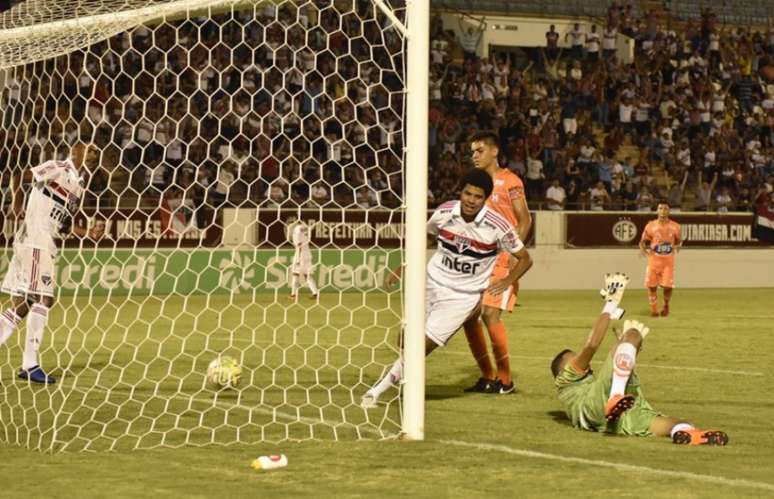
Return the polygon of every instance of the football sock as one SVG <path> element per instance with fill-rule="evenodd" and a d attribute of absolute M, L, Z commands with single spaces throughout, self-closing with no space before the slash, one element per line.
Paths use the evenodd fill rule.
<path fill-rule="evenodd" d="M 307 274 L 306 279 L 306 283 L 310 290 L 313 295 L 317 295 L 319 291 L 317 288 L 313 278 Z"/>
<path fill-rule="evenodd" d="M 656 312 L 657 310 L 657 289 L 650 289 L 649 287 L 648 292 L 648 299 L 650 307 L 651 312 Z"/>
<path fill-rule="evenodd" d="M 299 276 L 295 274 L 293 274 L 291 280 L 291 295 L 295 296 L 298 292 L 299 284 Z"/>
<path fill-rule="evenodd" d="M 633 344 L 626 342 L 622 342 L 617 347 L 614 353 L 613 360 L 613 372 L 611 389 L 609 395 L 610 398 L 614 395 L 623 395 L 628 381 L 635 365 L 637 350 Z"/>
<path fill-rule="evenodd" d="M 377 398 L 393 385 L 397 385 L 402 378 L 403 361 L 402 356 L 398 358 L 390 369 L 387 375 L 373 387 L 368 392 Z"/>
<path fill-rule="evenodd" d="M 17 315 L 13 309 L 8 309 L 0 315 L 0 345 L 4 344 L 10 337 L 13 333 L 16 327 L 21 320 L 21 318 Z"/>
<path fill-rule="evenodd" d="M 48 317 L 49 308 L 37 302 L 30 310 L 27 323 L 25 344 L 24 349 L 22 367 L 24 369 L 29 369 L 35 366 L 39 365 L 38 356 L 38 352 L 42 343 L 45 329 Z"/>
<path fill-rule="evenodd" d="M 483 329 L 480 321 L 476 320 L 465 324 L 464 330 L 470 350 L 480 369 L 482 377 L 489 379 L 493 379 L 495 375 L 488 352 Z"/>
<path fill-rule="evenodd" d="M 509 360 L 508 341 L 505 325 L 502 321 L 498 321 L 489 326 L 489 333 L 491 341 L 497 369 L 497 376 L 503 384 L 507 385 L 511 383 L 511 373 Z"/>
<path fill-rule="evenodd" d="M 695 429 L 695 427 L 689 423 L 678 423 L 671 429 L 670 434 L 670 438 L 674 438 L 675 433 L 679 431 L 690 431 Z"/>

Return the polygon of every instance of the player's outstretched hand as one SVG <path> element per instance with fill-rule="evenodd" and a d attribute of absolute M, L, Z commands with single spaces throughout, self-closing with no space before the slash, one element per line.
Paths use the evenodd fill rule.
<path fill-rule="evenodd" d="M 641 335 L 643 339 L 647 336 L 650 330 L 645 324 L 635 320 L 626 320 L 624 322 L 623 331 L 624 333 L 632 329 L 637 330 Z"/>
<path fill-rule="evenodd" d="M 605 279 L 605 287 L 600 290 L 600 295 L 607 301 L 614 301 L 620 303 L 623 297 L 625 289 L 629 281 L 629 277 L 622 273 L 617 272 L 614 274 L 606 274 Z"/>

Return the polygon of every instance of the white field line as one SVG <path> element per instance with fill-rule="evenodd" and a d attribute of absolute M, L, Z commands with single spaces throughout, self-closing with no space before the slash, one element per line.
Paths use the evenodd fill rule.
<path fill-rule="evenodd" d="M 676 471 L 622 463 L 565 456 L 509 447 L 502 445 L 478 443 L 453 440 L 439 440 L 443 444 L 485 451 L 494 451 L 528 458 L 550 460 L 596 467 L 606 467 L 622 471 L 640 473 L 721 485 L 739 488 L 752 488 L 770 491 L 774 491 L 774 484 L 743 479 L 736 479 L 713 475 L 706 475 L 682 471 Z"/>
<path fill-rule="evenodd" d="M 477 443 L 454 440 L 437 440 L 441 444 L 474 449 L 484 451 L 493 451 L 530 458 L 565 462 L 587 466 L 605 467 L 623 471 L 657 475 L 722 485 L 739 488 L 752 488 L 770 491 L 774 491 L 774 484 L 742 479 L 733 479 L 720 476 L 696 474 L 690 472 L 667 470 L 607 461 L 564 456 L 492 444 Z M 251 407 L 224 401 L 220 401 L 217 405 L 226 405 L 233 408 L 238 408 L 263 414 L 275 416 L 279 418 L 311 424 L 324 424 L 335 426 L 344 422 L 327 421 L 304 417 L 267 409 Z M 397 437 L 398 435 L 365 427 L 360 430 L 366 433 L 373 433 L 384 439 Z M 168 399 L 178 399 L 209 404 L 213 404 L 213 400 L 173 395 Z M 95 387 L 90 389 L 105 392 L 109 391 L 102 388 Z M 83 390 L 74 389 L 73 391 L 83 392 Z"/>

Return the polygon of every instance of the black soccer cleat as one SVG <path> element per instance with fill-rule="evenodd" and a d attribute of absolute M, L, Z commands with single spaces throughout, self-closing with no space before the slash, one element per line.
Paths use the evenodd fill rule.
<path fill-rule="evenodd" d="M 503 384 L 502 380 L 496 379 L 485 393 L 492 394 L 504 395 L 517 393 L 517 390 L 513 381 L 509 384 Z"/>
<path fill-rule="evenodd" d="M 483 377 L 480 377 L 475 384 L 469 387 L 464 389 L 464 392 L 471 393 L 489 393 L 490 388 L 497 380 L 488 379 Z"/>

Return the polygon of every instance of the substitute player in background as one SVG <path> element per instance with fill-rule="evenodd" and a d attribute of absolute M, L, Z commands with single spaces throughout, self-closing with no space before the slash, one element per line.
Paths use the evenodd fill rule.
<path fill-rule="evenodd" d="M 491 178 L 485 171 L 473 169 L 462 178 L 460 200 L 447 202 L 440 205 L 427 223 L 427 234 L 437 240 L 437 250 L 427 264 L 425 340 L 426 355 L 448 342 L 467 319 L 476 314 L 484 289 L 496 296 L 504 292 L 529 269 L 532 263 L 527 250 L 508 221 L 484 205 L 492 191 L 493 183 Z M 361 402 L 364 408 L 374 407 L 381 394 L 402 379 L 403 363 L 401 354 L 384 378 L 366 392 Z M 503 278 L 493 278 L 492 273 L 497 255 L 502 251 L 514 255 L 519 261 Z M 385 284 L 389 288 L 397 282 L 401 267 L 388 275 Z"/>
<path fill-rule="evenodd" d="M 21 178 L 17 178 L 13 191 L 13 209 L 16 216 L 23 219 L 14 239 L 14 254 L 2 284 L 2 292 L 10 294 L 12 306 L 0 314 L 0 345 L 6 342 L 23 319 L 28 316 L 22 366 L 18 376 L 22 379 L 45 384 L 55 383 L 55 379 L 47 374 L 40 366 L 38 353 L 43 340 L 49 312 L 55 301 L 55 262 L 58 251 L 56 239 L 69 233 L 73 215 L 79 210 L 85 187 L 81 171 L 84 163 L 91 167 L 96 164 L 96 150 L 80 143 L 72 147 L 69 160 L 61 161 L 52 160 L 34 167 Z M 21 182 L 26 178 L 32 180 L 32 186 L 27 198 L 26 208 L 22 210 Z M 85 229 L 72 228 L 77 235 L 85 236 Z"/>
<path fill-rule="evenodd" d="M 297 298 L 298 291 L 301 284 L 306 284 L 309 288 L 312 294 L 311 299 L 317 299 L 320 294 L 315 284 L 314 280 L 310 275 L 313 267 L 310 246 L 309 248 L 310 240 L 309 226 L 300 218 L 293 228 L 292 235 L 292 241 L 294 248 L 294 253 L 291 270 L 292 274 L 291 285 L 291 293 L 290 298 L 294 300 Z"/>
<path fill-rule="evenodd" d="M 648 223 L 643 231 L 639 246 L 641 255 L 647 257 L 648 263 L 646 271 L 645 284 L 648 290 L 648 299 L 652 316 L 658 316 L 658 286 L 662 286 L 664 305 L 659 315 L 666 317 L 669 313 L 669 306 L 674 285 L 675 257 L 682 243 L 680 225 L 669 218 L 670 211 L 669 206 L 666 202 L 659 202 L 657 209 L 658 218 Z"/>
<path fill-rule="evenodd" d="M 552 360 L 551 369 L 558 395 L 574 427 L 590 431 L 637 436 L 669 436 L 675 444 L 701 445 L 725 445 L 729 442 L 727 434 L 717 430 L 699 430 L 687 421 L 662 415 L 655 411 L 643 396 L 639 381 L 634 371 L 637 355 L 650 328 L 636 321 L 624 321 L 622 334 L 618 337 L 612 351 L 598 372 L 592 372 L 590 368 L 591 361 L 606 335 L 611 319 L 618 319 L 624 314 L 619 305 L 629 278 L 622 274 L 607 275 L 603 292 L 606 302 L 604 307 L 584 345 L 577 353 L 568 349 L 562 351 Z"/>
<path fill-rule="evenodd" d="M 479 366 L 482 375 L 477 382 L 464 391 L 499 394 L 508 394 L 516 391 L 511 376 L 507 331 L 501 317 L 501 311 L 511 312 L 515 306 L 518 289 L 518 281 L 514 281 L 513 285 L 497 296 L 485 291 L 482 301 L 481 317 L 488 330 L 497 369 L 495 373 L 490 360 L 483 331 L 479 320 L 476 316 L 465 323 L 465 331 L 470 349 Z M 520 239 L 526 242 L 532 222 L 524 193 L 524 187 L 520 178 L 508 169 L 500 167 L 498 160 L 499 149 L 497 136 L 489 131 L 473 135 L 471 142 L 471 154 L 475 167 L 488 173 L 493 180 L 494 186 L 492 194 L 487 201 L 487 207 L 502 216 L 515 228 Z M 511 257 L 506 251 L 498 256 L 493 273 L 493 278 L 498 279 L 508 274 L 513 263 Z"/>

